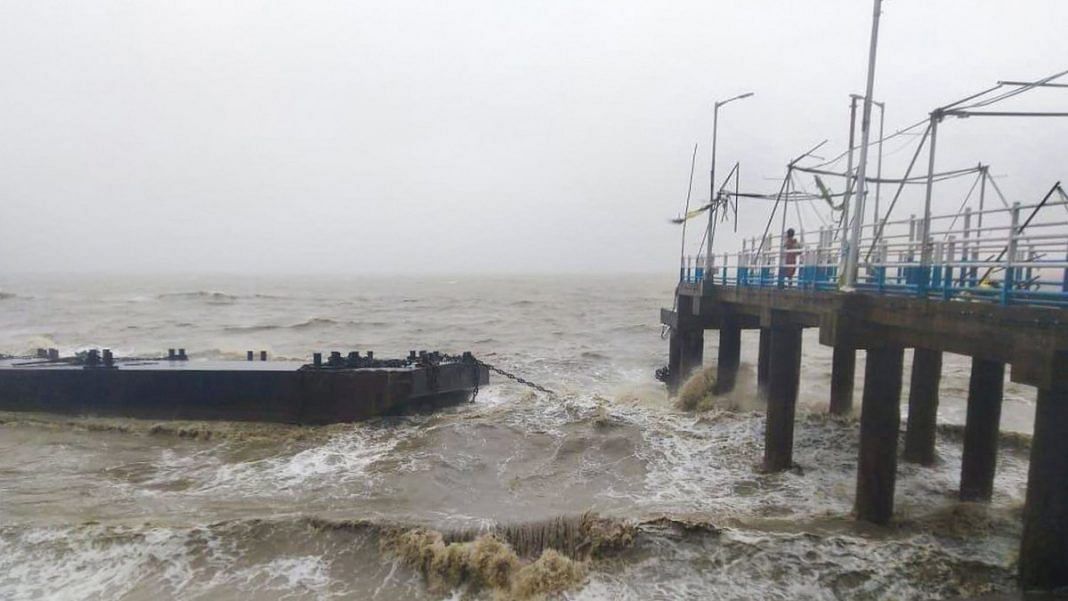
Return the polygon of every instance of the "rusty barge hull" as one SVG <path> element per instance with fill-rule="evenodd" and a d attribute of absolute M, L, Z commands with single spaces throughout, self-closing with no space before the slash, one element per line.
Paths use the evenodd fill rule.
<path fill-rule="evenodd" d="M 467 401 L 480 385 L 488 384 L 488 370 L 476 362 L 451 362 L 434 365 L 411 365 L 398 367 L 312 368 L 299 362 L 181 361 L 170 360 L 117 362 L 112 367 L 91 367 L 63 362 L 4 359 L 0 361 L 0 411 L 44 412 L 83 416 L 101 416 L 152 419 L 250 421 L 316 425 L 357 421 L 376 417 L 422 411 Z"/>

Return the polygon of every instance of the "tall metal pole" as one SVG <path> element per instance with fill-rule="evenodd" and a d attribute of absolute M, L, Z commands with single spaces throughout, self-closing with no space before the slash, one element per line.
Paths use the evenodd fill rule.
<path fill-rule="evenodd" d="M 841 248 L 845 248 L 845 241 L 847 238 L 848 226 L 853 187 L 855 182 L 853 170 L 854 164 L 855 133 L 856 111 L 857 97 L 851 96 L 850 110 L 849 147 L 846 175 L 846 187 L 842 206 L 843 213 L 841 219 L 840 234 L 839 236 L 843 243 Z"/>
<path fill-rule="evenodd" d="M 695 168 L 698 145 L 695 143 L 693 151 L 687 191 L 682 225 L 680 259 L 680 281 L 684 279 L 686 263 L 685 250 L 686 231 L 692 190 L 693 179 Z"/>
<path fill-rule="evenodd" d="M 885 103 L 878 103 L 880 110 L 880 123 L 878 149 L 877 172 L 876 176 L 877 180 L 876 185 L 874 212 L 874 219 L 873 224 L 877 225 L 879 221 L 879 217 L 881 194 L 881 186 L 883 159 L 884 125 L 885 121 Z"/>
<path fill-rule="evenodd" d="M 838 261 L 838 268 L 839 278 L 842 278 L 846 270 L 848 258 L 848 242 L 850 204 L 855 183 L 854 172 L 855 124 L 856 120 L 857 96 L 851 94 L 850 111 L 850 123 L 848 144 L 849 146 L 846 175 L 846 182 L 842 205 L 842 212 L 840 224 L 835 234 L 840 242 L 840 247 Z"/>
<path fill-rule="evenodd" d="M 981 181 L 979 201 L 979 210 L 977 226 L 981 231 L 983 219 L 983 215 L 985 208 L 986 184 L 987 182 L 989 166 L 980 166 L 981 177 Z"/>
<path fill-rule="evenodd" d="M 884 144 L 885 108 L 885 103 L 873 100 L 872 104 L 880 110 L 880 124 L 879 131 L 876 176 L 874 214 L 874 219 L 873 223 L 877 225 L 879 221 L 881 194 L 883 155 Z M 856 94 L 851 94 L 852 104 L 852 111 L 855 112 L 855 105 L 856 101 L 865 99 L 863 96 Z M 853 145 L 853 133 L 851 128 L 850 137 L 850 151 L 852 151 Z M 852 155 L 849 158 L 849 164 L 852 165 Z M 846 203 L 850 197 L 846 196 Z M 854 122 L 851 119 L 851 126 Z M 851 171 L 851 167 L 846 168 Z M 855 119 L 855 116 L 850 118 Z"/>
<path fill-rule="evenodd" d="M 708 214 L 708 226 L 706 232 L 706 253 L 705 270 L 710 269 L 713 252 L 713 226 L 716 215 L 715 206 L 716 201 L 715 184 L 716 152 L 716 148 L 718 129 L 718 111 L 721 105 L 718 101 L 714 106 L 714 111 L 710 175 L 710 208 Z"/>
<path fill-rule="evenodd" d="M 921 294 L 926 295 L 926 290 L 929 282 L 930 248 L 928 242 L 930 235 L 930 227 L 932 196 L 934 179 L 937 135 L 938 124 L 942 118 L 942 113 L 940 108 L 932 112 L 930 118 L 930 137 L 929 160 L 925 195 L 924 216 L 922 223 L 921 252 L 921 278 L 919 283 Z"/>
<path fill-rule="evenodd" d="M 862 120 L 862 137 L 857 179 L 857 190 L 853 220 L 853 235 L 849 247 L 843 289 L 853 290 L 856 284 L 864 211 L 864 204 L 866 193 L 866 174 L 874 82 L 879 24 L 882 0 L 874 0 L 867 80 Z"/>

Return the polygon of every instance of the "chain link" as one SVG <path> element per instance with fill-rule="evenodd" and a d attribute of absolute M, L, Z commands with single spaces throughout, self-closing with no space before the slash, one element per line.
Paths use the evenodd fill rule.
<path fill-rule="evenodd" d="M 518 383 L 553 397 L 558 396 L 557 393 L 545 387 L 525 379 L 517 375 L 478 359 L 474 359 L 477 364 Z"/>
<path fill-rule="evenodd" d="M 555 391 L 530 381 L 522 377 L 476 358 L 472 355 L 467 355 L 468 359 L 462 356 L 444 354 L 440 356 L 447 360 L 458 362 L 473 361 L 475 365 L 478 365 L 518 383 L 553 397 L 559 396 Z M 478 379 L 476 375 L 476 381 L 472 401 L 479 391 Z"/>

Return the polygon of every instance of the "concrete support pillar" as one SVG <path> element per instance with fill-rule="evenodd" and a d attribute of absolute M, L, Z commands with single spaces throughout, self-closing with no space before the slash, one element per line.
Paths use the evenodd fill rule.
<path fill-rule="evenodd" d="M 906 461 L 928 466 L 935 462 L 935 451 L 937 416 L 939 397 L 939 389 L 942 367 L 942 352 L 918 348 L 914 352 L 911 379 L 905 446 L 903 456 Z"/>
<path fill-rule="evenodd" d="M 673 396 L 677 393 L 678 389 L 681 384 L 679 377 L 681 370 L 682 344 L 682 339 L 676 331 L 672 330 L 669 336 L 669 345 L 668 376 L 666 382 L 669 394 Z"/>
<path fill-rule="evenodd" d="M 701 329 L 689 329 L 682 332 L 683 344 L 682 370 L 683 376 L 681 382 L 684 383 L 686 379 L 696 370 L 700 370 L 703 364 L 704 340 L 704 331 Z"/>
<path fill-rule="evenodd" d="M 694 370 L 701 367 L 703 360 L 704 338 L 702 329 L 692 329 L 673 330 L 669 338 L 669 369 L 668 388 L 670 394 L 674 395 Z"/>
<path fill-rule="evenodd" d="M 1000 418 L 1004 379 L 1004 364 L 973 357 L 967 405 L 967 413 L 964 437 L 960 492 L 960 499 L 964 501 L 989 501 L 992 495 L 997 456 Z"/>
<path fill-rule="evenodd" d="M 764 470 L 769 471 L 780 471 L 792 467 L 793 434 L 799 381 L 802 341 L 802 330 L 800 326 L 782 325 L 770 328 L 770 339 L 769 352 L 770 356 L 764 462 Z"/>
<path fill-rule="evenodd" d="M 724 394 L 733 390 L 735 386 L 740 363 L 741 335 L 741 328 L 728 324 L 723 324 L 719 331 L 719 342 L 716 385 L 714 390 L 718 394 Z"/>
<path fill-rule="evenodd" d="M 1039 389 L 1038 393 L 1030 457 L 1027 492 L 1023 518 L 1023 533 L 1019 558 L 1019 581 L 1023 590 L 1051 590 L 1068 586 L 1068 434 L 1068 392 Z"/>
<path fill-rule="evenodd" d="M 766 396 L 769 376 L 770 356 L 770 329 L 762 327 L 759 331 L 758 362 L 757 369 L 757 380 L 758 394 L 763 397 Z"/>
<path fill-rule="evenodd" d="M 867 352 L 860 425 L 860 442 L 855 505 L 855 512 L 858 519 L 878 524 L 888 524 L 893 512 L 894 494 L 896 477 L 898 437 L 900 425 L 900 399 L 902 380 L 903 348 L 871 348 Z"/>
<path fill-rule="evenodd" d="M 856 349 L 843 345 L 833 346 L 831 384 L 830 413 L 837 415 L 844 415 L 852 412 L 855 375 Z"/>

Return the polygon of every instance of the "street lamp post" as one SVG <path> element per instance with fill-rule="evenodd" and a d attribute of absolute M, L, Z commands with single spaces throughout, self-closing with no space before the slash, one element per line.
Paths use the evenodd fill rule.
<path fill-rule="evenodd" d="M 716 216 L 715 205 L 716 198 L 715 181 L 716 155 L 716 148 L 718 129 L 718 112 L 721 107 L 733 101 L 750 97 L 754 95 L 752 91 L 721 101 L 714 102 L 714 112 L 712 142 L 712 151 L 710 173 L 710 202 L 708 226 L 706 232 L 706 254 L 705 267 L 706 279 L 709 279 L 707 275 L 712 264 L 713 258 L 712 241 L 713 224 Z"/>

